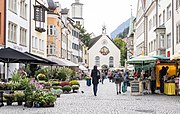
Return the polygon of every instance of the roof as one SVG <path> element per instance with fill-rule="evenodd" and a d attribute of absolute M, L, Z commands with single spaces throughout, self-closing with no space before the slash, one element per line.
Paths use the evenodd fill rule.
<path fill-rule="evenodd" d="M 69 10 L 70 9 L 65 8 L 63 9 L 61 9 L 61 14 L 68 14 Z"/>
<path fill-rule="evenodd" d="M 47 7 L 51 10 L 55 10 L 57 6 L 56 5 L 53 0 L 47 0 L 48 4 L 49 7 Z"/>
<path fill-rule="evenodd" d="M 88 48 L 89 47 L 88 49 L 90 49 L 102 36 L 103 35 L 100 35 L 90 40 L 89 44 Z M 113 44 L 119 49 L 119 48 L 112 40 L 108 35 L 106 35 L 110 40 L 110 42 L 111 40 Z"/>
<path fill-rule="evenodd" d="M 100 35 L 90 40 L 89 44 L 88 48 L 89 47 L 88 49 L 90 49 L 102 36 L 103 35 Z"/>

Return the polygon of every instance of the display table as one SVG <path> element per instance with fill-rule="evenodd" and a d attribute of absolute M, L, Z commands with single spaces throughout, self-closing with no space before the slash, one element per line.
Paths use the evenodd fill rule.
<path fill-rule="evenodd" d="M 175 83 L 164 83 L 164 94 L 169 95 L 175 95 Z"/>

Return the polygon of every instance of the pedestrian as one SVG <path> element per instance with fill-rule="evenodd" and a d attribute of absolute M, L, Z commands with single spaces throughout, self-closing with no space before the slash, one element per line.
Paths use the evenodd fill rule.
<path fill-rule="evenodd" d="M 151 71 L 150 69 L 151 73 L 151 93 L 154 94 L 155 93 L 156 85 L 156 78 L 155 67 L 153 67 Z"/>
<path fill-rule="evenodd" d="M 93 70 L 91 72 L 92 81 L 93 87 L 94 96 L 97 96 L 98 82 L 99 84 L 100 75 L 100 71 L 98 70 L 96 65 L 95 65 Z"/>
<path fill-rule="evenodd" d="M 105 73 L 106 72 L 102 71 L 101 76 L 101 80 L 102 84 L 103 84 L 105 77 Z"/>
<path fill-rule="evenodd" d="M 164 93 L 164 76 L 166 75 L 167 71 L 165 67 L 163 66 L 161 70 L 160 69 L 159 74 L 160 88 L 160 92 L 163 93 Z"/>
<path fill-rule="evenodd" d="M 114 76 L 114 80 L 116 85 L 116 89 L 117 95 L 120 94 L 121 94 L 121 82 L 123 82 L 123 80 L 124 80 L 121 72 L 119 71 L 120 72 L 116 71 L 115 70 Z"/>
<path fill-rule="evenodd" d="M 126 70 L 124 77 L 124 82 L 123 83 L 125 87 L 125 91 L 127 91 L 128 81 L 129 76 L 129 72 L 127 71 Z"/>

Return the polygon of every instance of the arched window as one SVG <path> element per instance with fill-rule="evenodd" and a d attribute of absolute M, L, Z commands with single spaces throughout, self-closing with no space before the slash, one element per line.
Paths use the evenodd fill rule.
<path fill-rule="evenodd" d="M 112 67 L 114 67 L 114 59 L 111 55 L 111 57 L 109 57 L 109 65 L 110 69 Z"/>
<path fill-rule="evenodd" d="M 95 64 L 96 66 L 100 66 L 100 58 L 101 57 L 97 56 L 95 58 Z"/>

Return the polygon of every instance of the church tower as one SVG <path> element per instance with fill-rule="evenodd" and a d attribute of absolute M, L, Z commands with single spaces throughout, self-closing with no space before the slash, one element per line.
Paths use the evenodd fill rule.
<path fill-rule="evenodd" d="M 77 23 L 75 24 L 80 25 L 84 26 L 83 12 L 83 4 L 78 1 L 80 0 L 76 0 L 74 1 L 76 2 L 71 4 L 72 12 L 72 19 Z"/>

